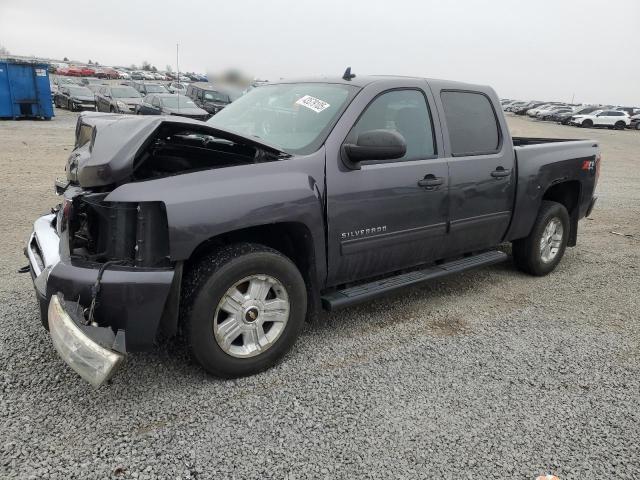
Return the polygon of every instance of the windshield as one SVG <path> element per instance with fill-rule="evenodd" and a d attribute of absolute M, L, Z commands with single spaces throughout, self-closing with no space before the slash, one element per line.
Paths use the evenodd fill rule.
<path fill-rule="evenodd" d="M 204 94 L 204 99 L 205 101 L 221 103 L 230 103 L 230 101 L 229 96 L 223 93 L 215 91 L 205 91 Z"/>
<path fill-rule="evenodd" d="M 70 89 L 69 90 L 71 95 L 76 96 L 90 96 L 92 97 L 94 95 L 92 91 L 85 87 L 74 87 L 70 86 L 66 88 Z"/>
<path fill-rule="evenodd" d="M 252 90 L 209 119 L 207 123 L 245 135 L 257 137 L 279 147 L 287 153 L 307 154 L 317 150 L 351 98 L 356 94 L 358 88 L 348 85 L 330 84 L 302 83 L 300 84 L 283 84 L 264 86 Z"/>
<path fill-rule="evenodd" d="M 164 86 L 157 84 L 146 84 L 146 91 L 149 93 L 166 93 L 167 91 L 164 87 Z"/>
<path fill-rule="evenodd" d="M 163 106 L 171 108 L 197 108 L 193 101 L 188 97 L 181 95 L 175 95 L 173 96 L 163 97 L 160 99 Z"/>
<path fill-rule="evenodd" d="M 121 87 L 114 87 L 111 89 L 112 97 L 115 98 L 138 98 L 141 96 L 134 88 L 126 86 Z"/>

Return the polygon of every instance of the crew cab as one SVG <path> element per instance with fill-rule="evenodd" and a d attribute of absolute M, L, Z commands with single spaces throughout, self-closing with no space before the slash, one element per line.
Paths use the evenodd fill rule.
<path fill-rule="evenodd" d="M 612 129 L 624 129 L 630 125 L 630 119 L 627 113 L 623 111 L 613 110 L 596 110 L 590 113 L 574 115 L 569 122 L 570 124 L 586 128 L 597 127 L 606 127 Z"/>
<path fill-rule="evenodd" d="M 44 323 L 61 358 L 96 387 L 111 377 L 128 353 L 152 349 L 158 336 L 183 332 L 191 352 L 209 373 L 223 377 L 250 375 L 270 367 L 292 347 L 305 319 L 311 320 L 322 309 L 335 310 L 431 280 L 508 259 L 500 246 L 511 242 L 515 266 L 532 275 L 547 275 L 560 261 L 567 246 L 576 246 L 579 220 L 592 212 L 601 159 L 597 141 L 511 137 L 497 95 L 490 87 L 449 81 L 401 77 L 356 77 L 347 70 L 343 78 L 284 81 L 252 90 L 205 122 L 177 117 L 82 113 L 77 120 L 75 147 L 66 166 L 66 179 L 55 182 L 62 202 L 51 214 L 38 218 L 25 249 Z"/>

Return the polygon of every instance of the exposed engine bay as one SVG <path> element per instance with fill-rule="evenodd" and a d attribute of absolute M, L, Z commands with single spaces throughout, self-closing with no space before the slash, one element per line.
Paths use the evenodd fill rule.
<path fill-rule="evenodd" d="M 188 130 L 173 124 L 163 124 L 136 156 L 133 167 L 132 181 L 146 180 L 171 175 L 187 173 L 200 170 L 219 168 L 278 160 L 280 156 L 252 146 L 245 145 L 197 131 Z"/>

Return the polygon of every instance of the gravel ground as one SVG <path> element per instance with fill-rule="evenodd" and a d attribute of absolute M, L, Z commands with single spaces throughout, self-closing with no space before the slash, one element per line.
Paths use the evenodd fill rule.
<path fill-rule="evenodd" d="M 111 385 L 95 391 L 61 362 L 41 326 L 29 276 L 15 274 L 26 263 L 21 250 L 33 219 L 56 203 L 51 186 L 71 149 L 75 115 L 64 112 L 50 122 L 0 122 L 0 198 L 5 209 L 0 217 L 0 231 L 5 253 L 0 259 L 0 478 L 242 478 L 532 478 L 550 471 L 563 479 L 640 478 L 640 353 L 639 349 L 640 233 L 640 132 L 575 129 L 513 117 L 508 119 L 514 135 L 599 139 L 603 152 L 600 200 L 591 219 L 582 221 L 578 247 L 569 250 L 556 272 L 545 278 L 529 277 L 504 264 L 406 290 L 402 293 L 329 315 L 306 328 L 295 348 L 278 367 L 260 375 L 235 381 L 213 379 L 189 361 L 180 342 L 170 342 L 151 353 L 131 355 Z M 611 230 L 634 237 L 614 235 Z"/>

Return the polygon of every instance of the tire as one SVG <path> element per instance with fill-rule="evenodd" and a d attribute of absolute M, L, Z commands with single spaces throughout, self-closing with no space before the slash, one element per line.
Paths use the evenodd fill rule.
<path fill-rule="evenodd" d="M 563 204 L 550 201 L 543 201 L 532 230 L 528 237 L 514 241 L 512 250 L 515 264 L 521 270 L 532 275 L 543 276 L 553 271 L 564 255 L 570 230 L 570 222 L 569 215 Z M 540 244 L 545 243 L 545 248 Z M 556 226 L 555 231 L 552 224 Z M 554 232 L 553 236 L 548 236 Z M 556 227 L 560 226 L 561 230 Z"/>
<path fill-rule="evenodd" d="M 593 127 L 593 121 L 591 120 L 585 120 L 581 123 L 581 127 L 585 128 L 589 128 Z"/>
<path fill-rule="evenodd" d="M 616 122 L 615 127 L 617 129 L 624 130 L 626 126 L 625 122 L 621 121 L 617 121 L 619 122 Z"/>
<path fill-rule="evenodd" d="M 640 130 L 640 122 L 638 122 L 637 124 L 636 122 L 635 128 L 636 130 Z"/>
<path fill-rule="evenodd" d="M 215 252 L 204 257 L 186 273 L 182 283 L 181 318 L 187 343 L 193 356 L 207 372 L 222 378 L 235 378 L 255 374 L 272 366 L 290 350 L 298 336 L 305 319 L 307 306 L 307 295 L 305 282 L 294 263 L 276 250 L 257 244 L 242 243 L 223 247 Z M 277 321 L 265 320 L 277 317 Z"/>
<path fill-rule="evenodd" d="M 111 113 L 116 113 L 114 108 L 112 105 L 109 110 L 110 112 Z"/>

